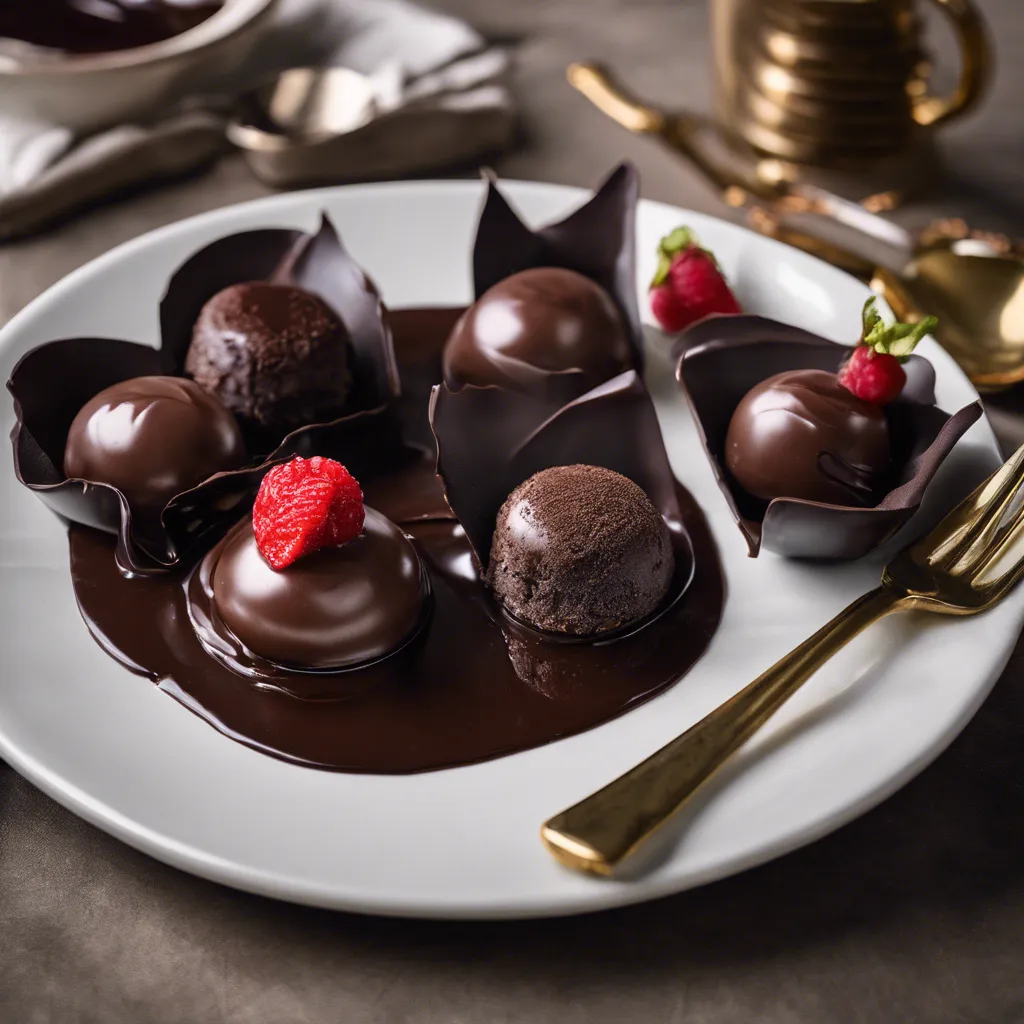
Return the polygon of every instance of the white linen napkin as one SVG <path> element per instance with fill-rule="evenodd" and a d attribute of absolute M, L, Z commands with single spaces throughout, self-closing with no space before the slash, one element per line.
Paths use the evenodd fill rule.
<path fill-rule="evenodd" d="M 393 121 L 398 132 L 408 133 L 408 117 L 420 109 L 435 116 L 422 118 L 424 132 L 437 123 L 450 138 L 452 118 L 463 119 L 467 133 L 461 153 L 468 160 L 478 139 L 479 151 L 493 148 L 495 139 L 508 133 L 494 128 L 511 123 L 512 101 L 502 81 L 508 62 L 504 52 L 486 49 L 482 37 L 460 20 L 423 9 L 405 0 L 283 0 L 273 22 L 239 72 L 196 84 L 197 95 L 183 98 L 171 109 L 154 111 L 148 123 L 117 126 L 82 139 L 64 126 L 31 121 L 0 113 L 0 240 L 21 236 L 127 187 L 182 174 L 216 158 L 228 148 L 224 133 L 231 99 L 285 68 L 326 64 L 350 68 L 373 77 L 378 109 L 386 113 L 405 110 L 405 117 Z M 390 145 L 388 167 L 397 175 L 420 171 L 419 158 L 429 147 Z M 348 177 L 361 177 L 359 146 L 353 148 L 354 165 L 346 168 Z M 366 152 L 366 169 L 370 174 L 379 164 Z M 438 121 L 438 110 L 450 116 Z"/>

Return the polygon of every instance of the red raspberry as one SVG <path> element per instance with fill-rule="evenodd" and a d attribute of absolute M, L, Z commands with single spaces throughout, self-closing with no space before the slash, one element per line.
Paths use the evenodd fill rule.
<path fill-rule="evenodd" d="M 365 515 L 362 492 L 359 484 L 343 465 L 331 459 L 315 456 L 309 460 L 299 457 L 273 468 L 264 476 L 253 507 L 253 529 L 258 548 L 274 570 L 282 570 L 299 558 L 327 546 L 338 546 L 358 536 L 362 531 Z"/>
<path fill-rule="evenodd" d="M 906 382 L 906 374 L 901 364 L 911 353 L 919 341 L 937 325 L 936 317 L 927 317 L 915 324 L 896 323 L 885 325 L 877 311 L 875 297 L 870 297 L 865 304 L 863 312 L 863 331 L 861 340 L 837 375 L 839 383 L 861 399 L 879 405 L 889 404 L 898 397 Z"/>
<path fill-rule="evenodd" d="M 838 378 L 840 383 L 859 398 L 872 403 L 882 405 L 892 402 L 899 396 L 906 381 L 906 374 L 898 359 L 892 355 L 880 354 L 866 345 L 858 345 L 840 371 Z"/>
<path fill-rule="evenodd" d="M 659 244 L 659 266 L 649 288 L 652 313 L 665 332 L 677 333 L 704 317 L 715 314 L 739 314 L 741 308 L 723 276 L 712 253 L 700 247 L 696 237 L 689 228 L 681 227 L 664 237 Z"/>

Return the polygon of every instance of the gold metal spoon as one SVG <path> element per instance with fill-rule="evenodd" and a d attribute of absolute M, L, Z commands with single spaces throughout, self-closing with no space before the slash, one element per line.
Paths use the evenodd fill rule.
<path fill-rule="evenodd" d="M 962 367 L 979 391 L 994 392 L 1024 380 L 1024 256 L 1000 235 L 980 239 L 944 236 L 941 230 L 917 239 L 898 225 L 860 205 L 809 185 L 790 184 L 765 161 L 750 178 L 709 153 L 703 120 L 692 115 L 665 113 L 632 97 L 617 84 L 607 69 L 595 63 L 576 63 L 567 70 L 568 81 L 609 117 L 634 133 L 655 135 L 691 162 L 720 193 L 727 205 L 750 210 L 750 223 L 756 229 L 809 252 L 865 280 L 884 297 L 899 318 L 910 323 L 932 313 L 941 320 L 935 336 Z M 785 217 L 796 212 L 824 216 L 909 253 L 909 262 L 899 271 L 883 267 L 847 249 L 786 224 Z"/>
<path fill-rule="evenodd" d="M 552 854 L 566 866 L 589 874 L 608 875 L 657 831 L 830 657 L 872 623 L 896 610 L 915 609 L 953 615 L 969 615 L 984 611 L 1000 601 L 1024 575 L 1024 559 L 1017 547 L 1024 533 L 1024 506 L 1017 501 L 1024 483 L 1024 445 L 1008 462 L 952 511 L 924 538 L 899 554 L 884 568 L 880 585 L 851 604 L 823 628 L 717 709 L 635 768 L 542 825 L 541 837 Z"/>

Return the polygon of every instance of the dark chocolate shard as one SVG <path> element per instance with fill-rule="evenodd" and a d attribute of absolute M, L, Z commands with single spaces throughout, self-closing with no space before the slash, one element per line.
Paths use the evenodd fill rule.
<path fill-rule="evenodd" d="M 706 318 L 689 329 L 680 339 L 677 376 L 696 419 L 698 432 L 721 489 L 754 558 L 762 547 L 787 557 L 844 560 L 859 558 L 894 535 L 913 516 L 938 468 L 960 438 L 981 415 L 980 403 L 972 403 L 951 416 L 934 405 L 935 370 L 927 359 L 912 355 L 905 365 L 908 379 L 902 395 L 886 409 L 892 454 L 892 472 L 872 507 L 841 506 L 779 497 L 768 503 L 753 498 L 733 481 L 724 462 L 725 439 L 734 409 L 753 386 L 780 372 L 798 369 L 838 371 L 850 348 L 790 325 L 751 315 Z"/>
<path fill-rule="evenodd" d="M 578 272 L 604 288 L 616 303 L 627 326 L 636 371 L 642 372 L 644 363 L 641 323 L 637 297 L 635 227 L 639 185 L 637 170 L 628 162 L 618 166 L 589 200 L 563 220 L 534 230 L 524 224 L 500 191 L 494 179 L 488 175 L 486 200 L 480 215 L 473 253 L 474 290 L 476 299 L 499 281 L 525 270 L 538 267 L 560 267 Z"/>
<path fill-rule="evenodd" d="M 486 569 L 499 508 L 516 486 L 544 468 L 581 463 L 605 467 L 634 480 L 646 493 L 674 531 L 683 531 L 673 478 L 653 404 L 638 374 L 630 370 L 560 407 L 533 396 L 498 388 L 466 386 L 455 392 L 443 384 L 433 388 L 429 416 L 438 447 L 438 469 L 450 508 L 459 520 L 482 568 Z"/>
<path fill-rule="evenodd" d="M 172 276 L 160 306 L 161 348 L 114 339 L 74 338 L 46 343 L 24 355 L 7 384 L 14 398 L 16 422 L 12 435 L 16 476 L 62 518 L 119 535 L 118 562 L 126 572 L 145 574 L 167 570 L 204 535 L 217 531 L 238 517 L 251 501 L 265 472 L 274 464 L 296 455 L 349 453 L 354 464 L 407 457 L 390 407 L 401 391 L 387 314 L 376 288 L 344 248 L 327 216 L 314 236 L 281 228 L 238 233 L 215 241 L 190 257 Z M 86 402 L 108 386 L 134 377 L 159 374 L 181 376 L 195 320 L 207 299 L 230 284 L 259 279 L 281 280 L 315 292 L 334 309 L 349 331 L 356 382 L 351 403 L 335 421 L 306 425 L 279 440 L 271 454 L 260 453 L 249 468 L 214 475 L 197 487 L 172 498 L 157 517 L 134 515 L 124 495 L 113 486 L 67 478 L 63 470 L 64 450 L 71 421 Z"/>

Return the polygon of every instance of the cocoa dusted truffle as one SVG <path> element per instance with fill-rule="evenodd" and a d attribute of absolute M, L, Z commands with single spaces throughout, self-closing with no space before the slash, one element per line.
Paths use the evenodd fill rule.
<path fill-rule="evenodd" d="M 248 282 L 228 286 L 206 302 L 197 318 L 184 370 L 206 390 L 218 396 L 248 429 L 280 435 L 314 421 L 331 419 L 340 415 L 350 387 L 348 332 L 336 314 L 317 296 L 295 286 L 265 282 Z"/>
<path fill-rule="evenodd" d="M 863 400 L 838 381 L 837 374 L 807 368 L 779 373 L 760 383 L 745 395 L 731 417 L 725 444 L 725 461 L 735 481 L 751 495 L 766 501 L 781 497 L 843 505 L 871 505 L 891 464 L 888 424 L 882 406 Z"/>
<path fill-rule="evenodd" d="M 470 307 L 455 326 L 444 350 L 444 378 L 450 387 L 498 385 L 516 389 L 528 388 L 540 376 L 574 370 L 581 372 L 581 391 L 591 388 L 632 367 L 633 361 L 627 325 L 610 295 L 594 281 L 574 271 L 555 267 L 540 267 L 513 274 L 491 287 Z"/>
<path fill-rule="evenodd" d="M 608 469 L 590 465 L 555 466 L 538 472 L 516 488 L 499 510 L 486 578 L 507 610 L 519 620 L 541 630 L 587 636 L 609 631 L 641 619 L 653 612 L 668 592 L 675 566 L 669 529 L 645 492 L 633 481 Z"/>
<path fill-rule="evenodd" d="M 218 400 L 189 379 L 164 376 L 143 376 L 122 381 L 99 392 L 78 411 L 67 434 L 63 469 L 69 478 L 109 484 L 119 489 L 136 509 L 158 509 L 177 494 L 187 491 L 218 472 L 235 469 L 243 464 L 247 456 L 237 421 Z"/>

